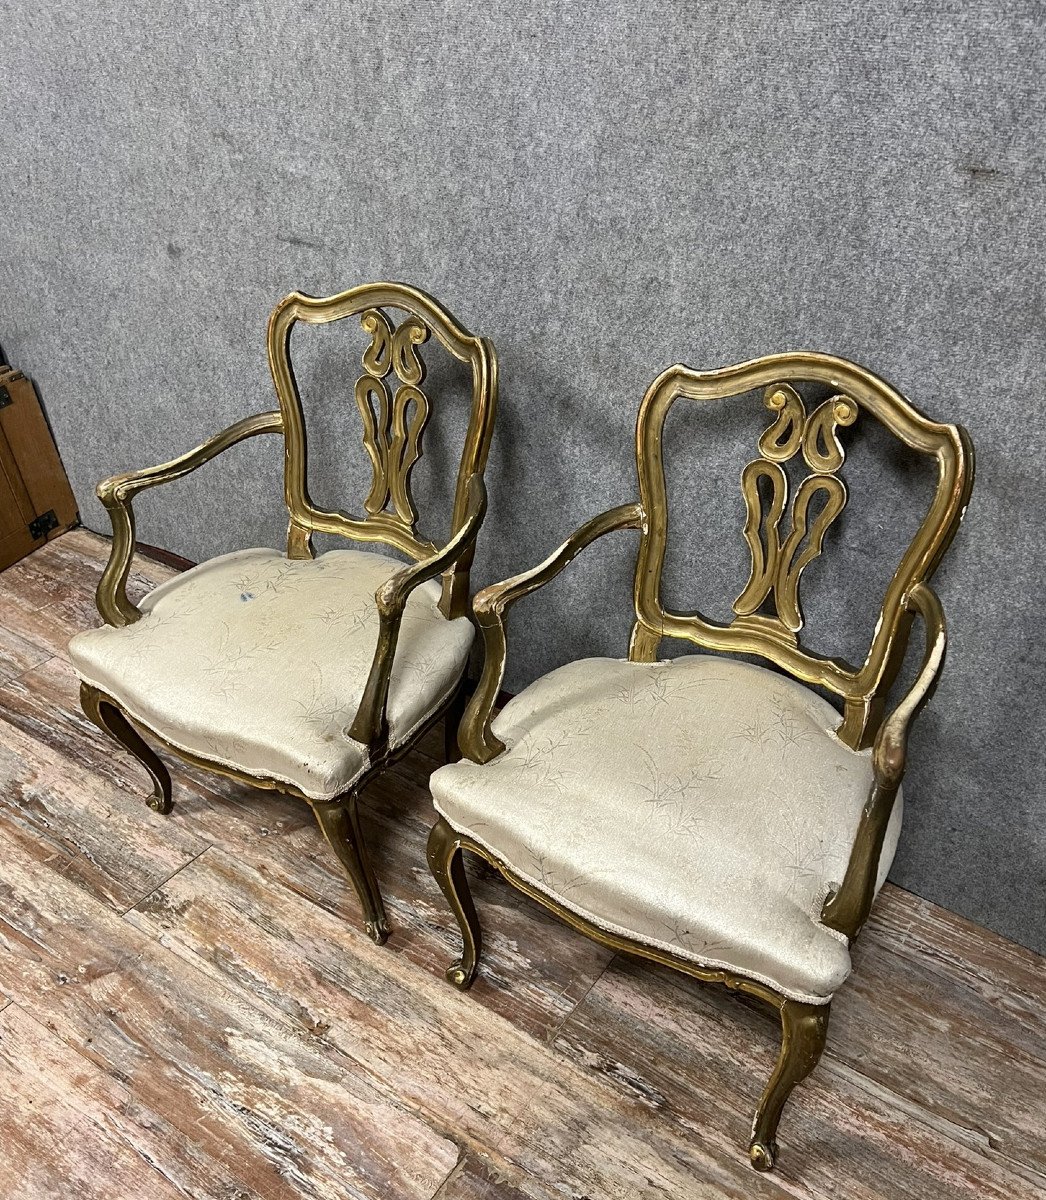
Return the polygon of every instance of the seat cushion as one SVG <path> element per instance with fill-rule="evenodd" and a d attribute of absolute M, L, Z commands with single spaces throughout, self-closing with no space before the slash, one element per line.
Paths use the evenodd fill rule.
<path fill-rule="evenodd" d="M 492 725 L 508 750 L 484 766 L 465 761 L 438 769 L 430 780 L 436 808 L 456 829 L 470 836 L 526 882 L 601 927 L 711 968 L 726 968 L 769 985 L 791 998 L 826 1003 L 850 970 L 846 939 L 819 923 L 820 909 L 829 889 L 841 881 L 872 780 L 870 752 L 855 753 L 833 736 L 840 715 L 816 693 L 786 676 L 733 660 L 699 654 L 653 665 L 606 659 L 578 660 L 544 677 L 510 701 Z M 898 799 L 880 862 L 880 886 L 895 852 L 902 812 Z"/>
<path fill-rule="evenodd" d="M 212 559 L 162 584 L 139 604 L 144 618 L 124 628 L 104 627 L 75 636 L 69 647 L 78 676 L 113 697 L 134 719 L 175 746 L 253 776 L 291 784 L 312 799 L 329 799 L 348 789 L 368 765 L 367 748 L 348 736 L 374 658 L 379 622 L 374 596 L 377 587 L 405 564 L 380 554 L 344 549 L 333 550 L 313 560 L 291 560 L 275 550 L 254 548 Z M 406 604 L 390 684 L 387 711 L 391 746 L 401 745 L 451 691 L 463 673 L 474 631 L 468 618 L 447 621 L 438 610 L 439 584 L 432 580 L 415 589 Z"/>

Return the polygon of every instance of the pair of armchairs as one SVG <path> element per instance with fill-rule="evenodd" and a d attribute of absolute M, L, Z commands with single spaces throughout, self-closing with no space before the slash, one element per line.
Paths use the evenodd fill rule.
<path fill-rule="evenodd" d="M 956 531 L 973 485 L 972 448 L 964 429 L 929 421 L 883 381 L 850 362 L 814 353 L 776 355 L 713 372 L 672 367 L 655 380 L 640 403 L 636 440 L 640 499 L 592 518 L 538 567 L 477 593 L 469 610 L 469 572 L 486 505 L 483 475 L 497 404 L 497 364 L 491 342 L 468 334 L 433 298 L 405 285 L 376 283 L 323 300 L 292 293 L 272 313 L 267 347 L 280 410 L 245 419 L 177 460 L 105 481 L 98 493 L 113 519 L 113 548 L 97 593 L 105 627 L 75 637 L 70 649 L 87 715 L 135 755 L 153 777 L 152 808 L 170 810 L 171 777 L 139 730 L 187 761 L 306 800 L 358 894 L 368 935 L 381 944 L 389 929 L 359 823 L 357 799 L 366 782 L 411 748 L 434 721 L 447 720 L 448 763 L 430 778 L 438 818 L 427 846 L 430 866 L 460 925 L 465 951 L 446 974 L 462 990 L 475 979 L 482 938 L 463 863 L 464 849 L 486 858 L 511 884 L 604 945 L 758 996 L 779 1010 L 783 1034 L 779 1059 L 757 1109 L 748 1150 L 757 1170 L 774 1166 L 778 1121 L 790 1091 L 815 1067 L 824 1046 L 832 997 L 850 970 L 849 947 L 865 921 L 897 847 L 908 728 L 934 687 L 945 655 L 944 612 L 928 581 Z M 857 666 L 803 649 L 799 581 L 846 502 L 840 432 L 863 413 L 936 464 L 937 484 L 932 504 L 891 581 L 866 659 Z M 664 608 L 660 591 L 669 517 L 661 447 L 665 418 L 676 399 L 712 400 L 762 389 L 771 420 L 742 476 L 752 568 L 727 625 Z M 124 591 L 136 537 L 131 501 L 139 491 L 183 476 L 245 438 L 271 433 L 284 436 L 288 552 L 252 548 L 210 560 L 162 585 L 134 607 Z M 536 681 L 493 716 L 506 662 L 506 610 L 562 572 L 579 551 L 606 533 L 626 528 L 640 532 L 629 657 L 575 661 Z M 304 417 L 288 351 L 291 328 L 358 316 L 369 339 L 355 393 L 374 476 L 361 519 L 316 507 L 307 491 Z M 409 482 L 430 410 L 420 347 L 430 336 L 473 371 L 471 415 L 459 466 L 450 539 L 439 548 L 420 536 Z M 889 713 L 886 705 L 917 616 L 927 630 L 923 661 L 909 690 Z M 321 531 L 399 551 L 412 563 L 370 551 L 336 549 L 314 558 L 311 537 Z M 664 638 L 683 639 L 706 651 L 756 656 L 766 667 L 708 652 L 659 661 Z M 465 708 L 466 668 L 476 624 L 483 637 L 483 672 Z M 818 385 L 825 397 L 809 410 L 795 382 Z M 840 712 L 807 684 L 829 691 L 843 702 Z M 803 476 L 791 497 L 788 465 Z"/>

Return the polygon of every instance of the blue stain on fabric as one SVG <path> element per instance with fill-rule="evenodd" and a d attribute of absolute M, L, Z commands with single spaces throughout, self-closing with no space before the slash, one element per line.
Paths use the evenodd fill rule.
<path fill-rule="evenodd" d="M 242 592 L 240 598 L 242 602 L 246 602 L 252 600 L 254 597 L 252 593 L 246 592 Z"/>

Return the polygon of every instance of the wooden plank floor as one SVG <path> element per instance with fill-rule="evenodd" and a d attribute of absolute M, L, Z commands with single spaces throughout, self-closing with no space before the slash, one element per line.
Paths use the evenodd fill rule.
<path fill-rule="evenodd" d="M 777 1049 L 776 1019 L 756 1003 L 611 954 L 557 923 L 474 861 L 470 865 L 488 944 L 478 984 L 464 997 L 445 984 L 441 971 L 457 952 L 457 930 L 424 864 L 424 841 L 432 818 L 425 780 L 440 758 L 435 738 L 368 792 L 365 811 L 395 933 L 386 948 L 375 947 L 360 931 L 355 902 L 304 805 L 173 764 L 176 811 L 165 819 L 145 807 L 143 772 L 82 717 L 64 647 L 72 632 L 97 624 L 92 593 L 108 543 L 75 530 L 0 575 L 0 1193 L 5 1200 L 51 1197 L 379 1200 L 663 1200 L 696 1197 L 890 1198 L 1046 1197 L 1046 960 L 889 885 L 856 951 L 856 973 L 835 1002 L 827 1054 L 785 1112 L 778 1172 L 762 1177 L 748 1168 L 744 1149 L 751 1112 Z M 140 594 L 171 572 L 140 560 L 131 587 Z"/>

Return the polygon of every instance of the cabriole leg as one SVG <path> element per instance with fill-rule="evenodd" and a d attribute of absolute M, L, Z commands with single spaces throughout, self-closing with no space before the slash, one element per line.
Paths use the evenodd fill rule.
<path fill-rule="evenodd" d="M 323 834 L 339 859 L 356 891 L 362 908 L 366 932 L 377 945 L 383 944 L 389 936 L 389 929 L 379 888 L 370 864 L 360 827 L 356 795 L 353 795 L 330 802 L 313 802 L 312 808 Z"/>
<path fill-rule="evenodd" d="M 474 980 L 482 944 L 481 932 L 464 867 L 460 836 L 444 818 L 440 817 L 429 836 L 427 853 L 430 868 L 457 919 L 463 939 L 463 955 L 447 969 L 446 978 L 461 991 L 469 988 Z"/>
<path fill-rule="evenodd" d="M 788 1000 L 781 1006 L 782 1042 L 775 1069 L 762 1096 L 753 1122 L 752 1137 L 749 1147 L 751 1163 L 757 1170 L 768 1171 L 773 1168 L 777 1152 L 776 1133 L 783 1108 L 796 1084 L 808 1076 L 819 1060 L 825 1045 L 830 1009 L 830 1004 L 816 1005 Z"/>
<path fill-rule="evenodd" d="M 171 779 L 167 768 L 118 707 L 101 692 L 89 684 L 82 683 L 80 691 L 81 705 L 85 714 L 99 729 L 108 734 L 134 756 L 148 772 L 153 782 L 154 791 L 148 802 L 150 808 L 159 813 L 168 814 L 172 807 Z"/>

